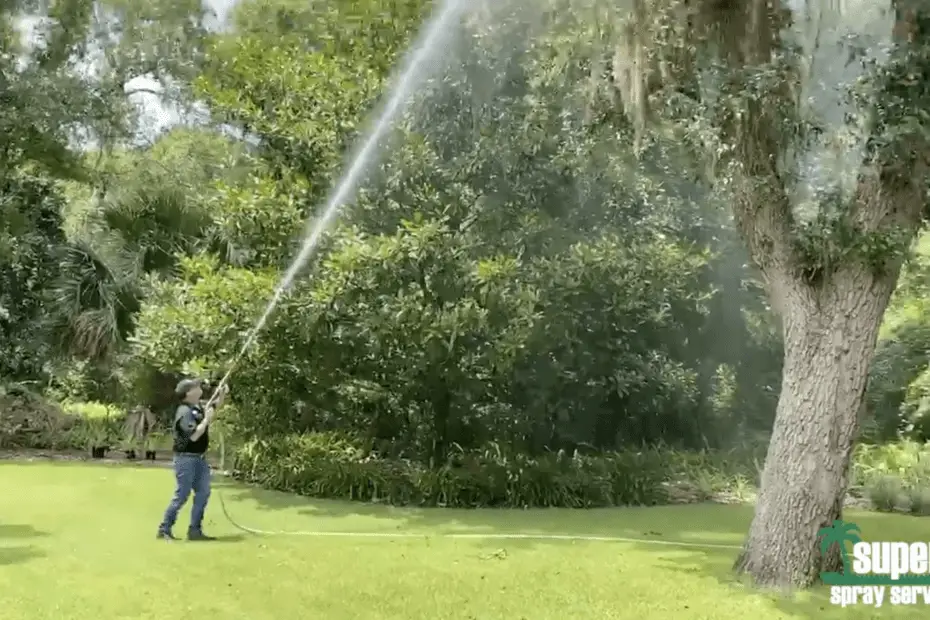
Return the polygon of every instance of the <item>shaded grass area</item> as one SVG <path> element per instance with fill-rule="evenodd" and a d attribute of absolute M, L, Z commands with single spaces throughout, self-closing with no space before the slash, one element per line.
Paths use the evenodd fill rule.
<path fill-rule="evenodd" d="M 736 550 L 634 543 L 438 538 L 441 533 L 521 533 L 617 536 L 661 541 L 739 545 L 752 513 L 748 507 L 701 505 L 581 511 L 557 510 L 486 510 L 404 509 L 305 499 L 224 483 L 217 484 L 236 520 L 260 529 L 424 533 L 424 538 L 262 537 L 242 536 L 223 517 L 214 498 L 206 526 L 227 541 L 213 544 L 155 542 L 153 534 L 172 489 L 171 473 L 162 469 L 67 463 L 0 464 L 0 491 L 5 499 L 0 518 L 0 591 L 4 592 L 3 619 L 151 619 L 183 616 L 248 620 L 289 618 L 449 620 L 679 619 L 690 620 L 916 617 L 917 608 L 838 608 L 830 606 L 823 592 L 785 598 L 751 592 L 728 576 Z M 923 521 L 905 516 L 850 513 L 846 518 L 860 524 L 865 540 L 925 540 Z M 177 530 L 186 529 L 186 511 Z"/>
<path fill-rule="evenodd" d="M 42 550 L 31 541 L 37 537 L 44 536 L 45 532 L 38 531 L 33 526 L 26 524 L 8 524 L 0 523 L 0 566 L 14 565 L 38 557 L 42 556 Z"/>

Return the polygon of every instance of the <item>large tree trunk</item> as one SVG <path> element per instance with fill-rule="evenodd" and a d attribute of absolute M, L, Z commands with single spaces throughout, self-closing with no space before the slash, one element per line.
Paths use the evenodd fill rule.
<path fill-rule="evenodd" d="M 881 320 L 894 286 L 897 273 L 876 276 L 863 267 L 840 271 L 821 287 L 794 281 L 781 288 L 785 353 L 782 386 L 756 510 L 745 547 L 736 564 L 737 571 L 749 574 L 758 585 L 774 587 L 809 586 L 817 581 L 822 570 L 838 570 L 838 549 L 828 559 L 820 556 L 818 530 L 840 517 L 848 482 L 849 464 L 870 364 Z"/>

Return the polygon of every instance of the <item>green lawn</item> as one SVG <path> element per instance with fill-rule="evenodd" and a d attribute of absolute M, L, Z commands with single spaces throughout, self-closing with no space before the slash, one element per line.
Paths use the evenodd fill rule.
<path fill-rule="evenodd" d="M 229 538 L 219 543 L 162 543 L 152 538 L 173 483 L 169 471 L 157 468 L 72 464 L 24 464 L 0 463 L 0 616 L 5 620 L 113 620 L 188 618 L 235 620 L 375 620 L 565 620 L 570 619 L 705 620 L 916 617 L 919 609 L 833 608 L 821 594 L 792 601 L 752 593 L 729 581 L 728 570 L 736 551 L 638 543 L 420 538 L 241 536 L 225 521 L 215 499 L 208 513 L 209 532 Z M 752 512 L 742 507 L 701 506 L 585 511 L 490 511 L 406 510 L 300 499 L 227 485 L 230 510 L 238 521 L 263 529 L 381 532 L 543 533 L 600 535 L 730 545 L 738 545 Z M 926 540 L 926 521 L 905 516 L 848 515 L 862 527 L 865 539 Z M 186 529 L 186 511 L 177 532 Z"/>

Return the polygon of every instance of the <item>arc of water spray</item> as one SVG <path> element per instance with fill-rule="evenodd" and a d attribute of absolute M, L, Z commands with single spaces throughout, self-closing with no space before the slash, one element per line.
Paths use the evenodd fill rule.
<path fill-rule="evenodd" d="M 261 316 L 247 335 L 243 345 L 231 363 L 205 407 L 213 404 L 246 352 L 252 345 L 288 289 L 309 260 L 323 235 L 333 223 L 341 208 L 350 197 L 363 174 L 373 162 L 378 146 L 411 94 L 412 89 L 419 83 L 424 74 L 424 67 L 435 55 L 444 36 L 456 19 L 460 16 L 471 0 L 445 0 L 426 27 L 423 35 L 409 56 L 392 92 L 374 124 L 371 131 L 353 158 L 349 168 L 340 180 L 318 220 L 310 222 L 300 251 L 285 273 Z"/>

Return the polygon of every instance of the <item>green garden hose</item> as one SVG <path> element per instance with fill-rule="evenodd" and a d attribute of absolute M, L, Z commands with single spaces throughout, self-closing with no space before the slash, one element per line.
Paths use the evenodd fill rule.
<path fill-rule="evenodd" d="M 340 537 L 345 538 L 428 539 L 433 538 L 475 540 L 529 540 L 552 541 L 604 542 L 646 544 L 688 548 L 712 548 L 734 550 L 740 550 L 742 546 L 717 543 L 706 543 L 611 536 L 574 535 L 568 534 L 498 533 L 435 533 L 393 532 L 310 531 L 265 530 L 243 525 L 232 517 L 226 504 L 224 491 L 221 487 L 218 494 L 223 515 L 233 527 L 248 534 L 260 536 Z M 233 478 L 226 469 L 226 442 L 225 433 L 219 428 L 218 436 L 220 447 L 220 457 L 219 468 L 222 474 L 228 478 Z"/>

